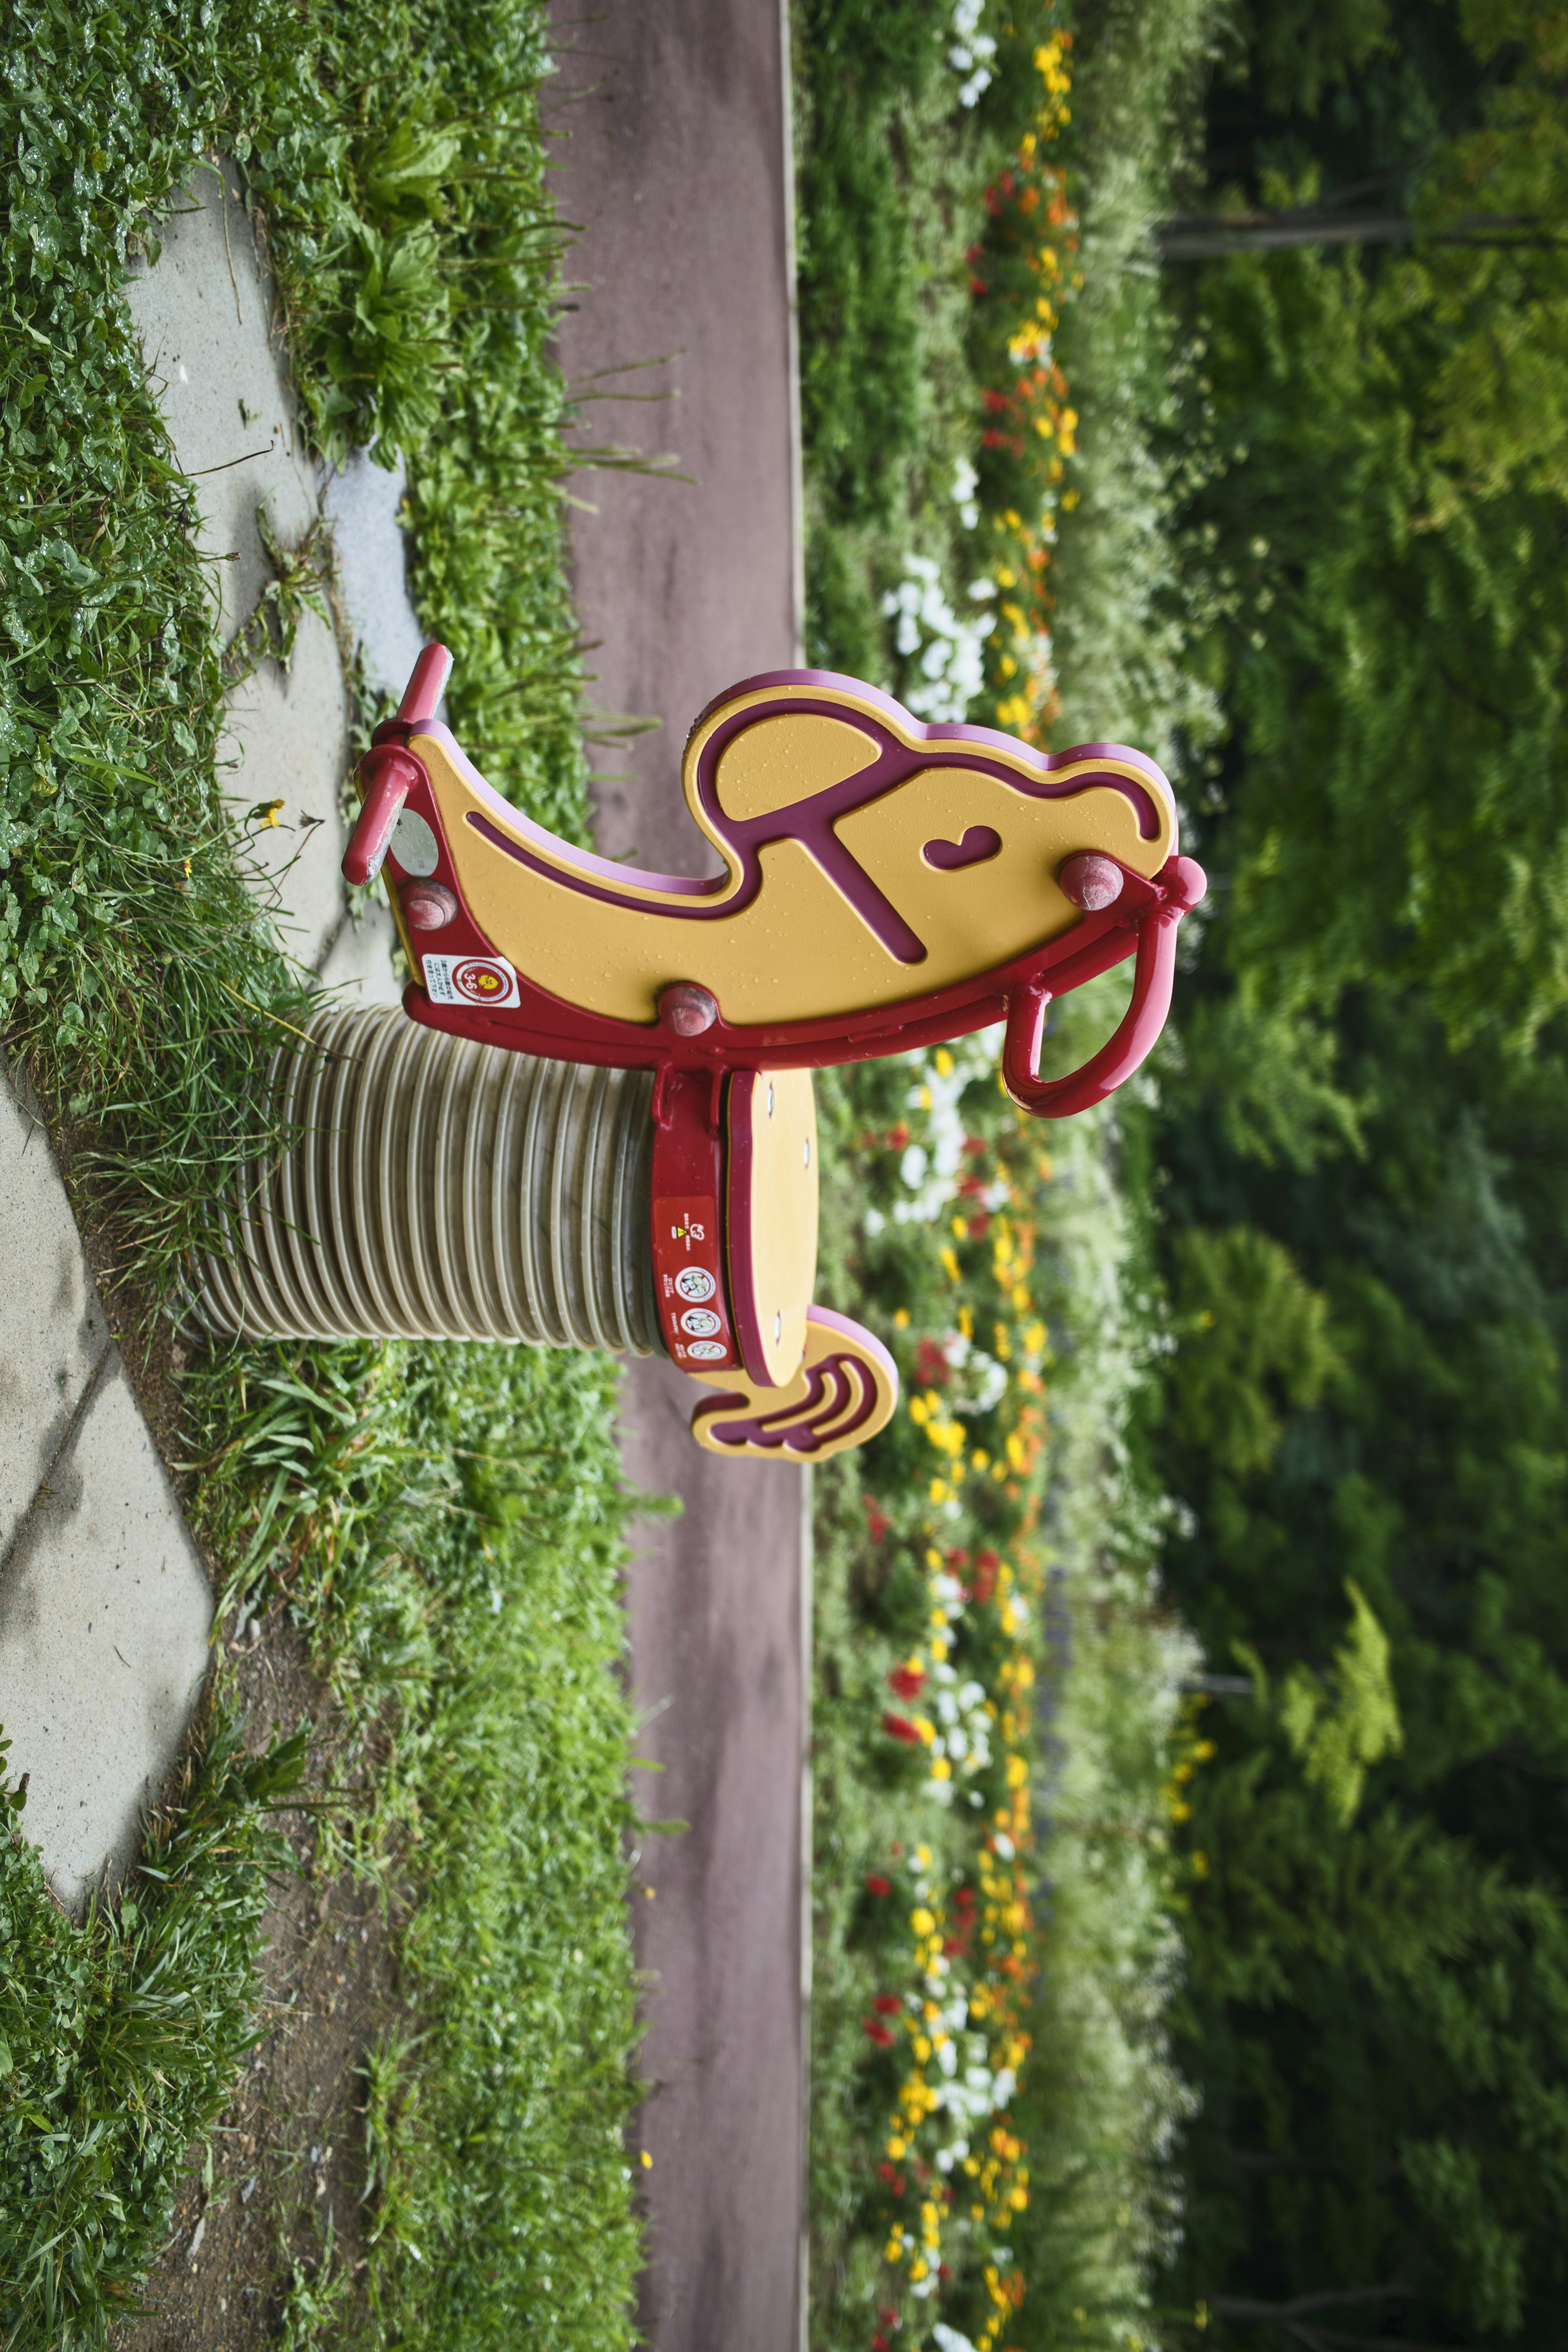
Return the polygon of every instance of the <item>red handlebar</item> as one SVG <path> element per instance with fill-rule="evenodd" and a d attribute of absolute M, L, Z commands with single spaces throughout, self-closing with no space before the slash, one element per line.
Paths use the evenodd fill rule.
<path fill-rule="evenodd" d="M 1010 1097 L 1022 1108 L 1038 1117 L 1069 1117 L 1104 1099 L 1137 1070 L 1160 1035 L 1169 1011 L 1173 990 L 1177 927 L 1183 916 L 1200 901 L 1207 887 L 1204 870 L 1192 859 L 1178 856 L 1170 860 L 1152 884 L 1154 894 L 1138 917 L 1136 961 L 1131 1002 L 1115 1034 L 1078 1071 L 1054 1081 L 1042 1081 L 1037 1074 L 1044 1016 L 1051 993 L 1043 979 L 1025 983 L 1010 995 L 1003 1057 L 1003 1078 Z"/>
<path fill-rule="evenodd" d="M 367 884 L 378 875 L 395 822 L 413 786 L 426 780 L 424 766 L 415 756 L 395 745 L 374 746 L 361 765 L 360 775 L 364 795 L 361 810 L 341 866 L 345 879 L 357 887 Z"/>

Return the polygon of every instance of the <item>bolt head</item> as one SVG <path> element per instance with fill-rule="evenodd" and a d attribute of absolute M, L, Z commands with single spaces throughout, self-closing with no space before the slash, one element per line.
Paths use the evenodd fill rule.
<path fill-rule="evenodd" d="M 439 930 L 451 922 L 460 910 L 456 893 L 444 885 L 427 880 L 412 880 L 404 883 L 399 889 L 399 903 L 405 920 L 412 930 L 425 932 Z"/>
<path fill-rule="evenodd" d="M 664 990 L 658 997 L 658 1012 L 662 1023 L 679 1036 L 685 1038 L 696 1037 L 712 1027 L 719 1019 L 719 1007 L 716 1000 L 709 991 L 694 983 L 677 983 Z"/>
<path fill-rule="evenodd" d="M 1122 869 L 1110 858 L 1100 854 L 1087 852 L 1069 856 L 1058 870 L 1058 883 L 1070 902 L 1087 912 L 1099 911 L 1112 904 L 1121 894 L 1124 879 Z"/>

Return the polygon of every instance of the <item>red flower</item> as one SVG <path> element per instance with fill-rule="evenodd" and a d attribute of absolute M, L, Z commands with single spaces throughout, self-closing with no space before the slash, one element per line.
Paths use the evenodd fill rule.
<path fill-rule="evenodd" d="M 880 2015 L 898 2014 L 902 2007 L 899 1997 L 889 1994 L 883 1994 L 874 1997 L 873 2007 Z"/>
<path fill-rule="evenodd" d="M 867 1874 L 865 1881 L 866 1891 L 875 1896 L 885 1897 L 892 1892 L 890 1882 L 882 1874 L 873 1872 Z"/>
<path fill-rule="evenodd" d="M 951 1375 L 951 1367 L 939 1343 L 928 1336 L 921 1339 L 917 1346 L 915 1370 L 917 1385 L 922 1388 L 941 1388 L 946 1384 Z"/>
<path fill-rule="evenodd" d="M 906 1717 L 888 1711 L 882 1717 L 882 1728 L 887 1735 L 910 1744 L 920 1744 L 920 1735 L 913 1725 Z"/>
<path fill-rule="evenodd" d="M 994 1550 L 984 1549 L 976 1555 L 973 1582 L 974 1598 L 982 1606 L 992 1599 L 1000 1565 L 999 1557 Z"/>
<path fill-rule="evenodd" d="M 887 2339 L 879 2333 L 873 2335 L 871 2342 L 871 2352 L 888 2352 Z"/>
<path fill-rule="evenodd" d="M 891 1524 L 890 1519 L 883 1513 L 873 1496 L 868 1494 L 861 1498 L 869 1536 L 873 1541 L 879 1541 L 888 1531 Z"/>
<path fill-rule="evenodd" d="M 887 1678 L 889 1685 L 900 1698 L 912 1700 L 918 1697 L 923 1686 L 925 1676 L 923 1669 L 901 1664 L 890 1671 Z"/>
<path fill-rule="evenodd" d="M 983 1241 L 988 1233 L 991 1218 L 989 1213 L 982 1212 L 970 1218 L 968 1228 L 970 1238 L 975 1241 Z"/>
<path fill-rule="evenodd" d="M 863 2021 L 863 2029 L 869 2039 L 879 2047 L 886 2048 L 892 2046 L 894 2036 L 878 2019 L 869 2018 Z"/>

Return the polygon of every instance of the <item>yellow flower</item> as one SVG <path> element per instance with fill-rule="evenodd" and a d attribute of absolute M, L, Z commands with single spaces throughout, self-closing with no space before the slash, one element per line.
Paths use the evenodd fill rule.
<path fill-rule="evenodd" d="M 909 1401 L 908 1408 L 910 1418 L 918 1427 L 925 1425 L 930 1418 L 930 1408 L 922 1396 L 912 1396 Z"/>
<path fill-rule="evenodd" d="M 651 2168 L 653 2160 L 649 2152 L 645 2149 L 641 2153 L 641 2164 L 646 2168 Z"/>
<path fill-rule="evenodd" d="M 945 1481 L 939 1476 L 933 1476 L 930 1483 L 929 1491 L 929 1499 L 934 1504 L 945 1503 L 950 1497 L 950 1490 Z"/>
<path fill-rule="evenodd" d="M 954 1214 L 951 1222 L 951 1229 L 956 1238 L 965 1238 L 968 1229 L 966 1221 L 963 1216 Z"/>
<path fill-rule="evenodd" d="M 1009 1790 L 1015 1790 L 1024 1785 L 1027 1779 L 1027 1764 L 1023 1757 L 1014 1754 L 1007 1759 L 1005 1769 L 1005 1783 Z"/>
<path fill-rule="evenodd" d="M 885 2146 L 889 2158 L 895 2161 L 901 2159 L 907 2151 L 907 2142 L 899 2135 L 893 2134 Z"/>
<path fill-rule="evenodd" d="M 925 1906 L 920 1906 L 910 1916 L 910 1926 L 914 1935 L 922 1937 L 930 1936 L 933 1932 L 936 1923 L 933 1916 Z"/>
<path fill-rule="evenodd" d="M 931 1769 L 931 1778 L 939 1781 L 946 1781 L 952 1779 L 952 1768 L 950 1762 L 944 1758 L 932 1759 Z"/>
<path fill-rule="evenodd" d="M 909 1309 L 902 1307 L 896 1309 L 892 1319 L 896 1328 L 902 1329 L 909 1328 L 910 1318 Z"/>
<path fill-rule="evenodd" d="M 931 2055 L 931 2045 L 929 2038 L 922 2034 L 915 2037 L 913 2047 L 917 2060 L 923 2065 Z"/>
<path fill-rule="evenodd" d="M 959 1265 L 955 1254 L 950 1244 L 944 1245 L 940 1255 L 942 1266 L 950 1281 L 955 1284 L 961 1279 Z"/>
<path fill-rule="evenodd" d="M 951 1076 L 954 1066 L 951 1053 L 943 1046 L 937 1049 L 933 1057 L 934 1066 L 939 1075 L 944 1078 Z"/>
<path fill-rule="evenodd" d="M 971 1466 L 978 1473 L 984 1473 L 990 1465 L 991 1457 L 984 1449 L 976 1449 L 971 1457 Z"/>

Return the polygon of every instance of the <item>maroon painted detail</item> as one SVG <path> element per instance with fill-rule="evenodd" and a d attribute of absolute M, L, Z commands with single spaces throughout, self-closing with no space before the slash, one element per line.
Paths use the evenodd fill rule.
<path fill-rule="evenodd" d="M 1120 897 L 1123 885 L 1123 871 L 1111 857 L 1086 851 L 1067 858 L 1058 875 L 1058 885 L 1070 902 L 1086 911 L 1099 911 L 1110 905 Z"/>
<path fill-rule="evenodd" d="M 431 932 L 444 929 L 455 919 L 460 910 L 458 895 L 443 884 L 422 878 L 405 882 L 398 888 L 399 906 L 410 929 L 420 932 Z"/>
<path fill-rule="evenodd" d="M 991 826 L 976 825 L 967 828 L 957 843 L 937 838 L 924 845 L 922 856 L 926 863 L 938 870 L 957 871 L 988 860 L 998 854 L 1002 845 L 1000 835 Z"/>
<path fill-rule="evenodd" d="M 863 1363 L 855 1355 L 828 1354 L 808 1371 L 806 1397 L 794 1403 L 731 1421 L 711 1433 L 712 1443 L 735 1449 L 750 1444 L 806 1456 L 817 1451 L 829 1434 L 836 1442 L 863 1427 L 876 1411 L 877 1391 Z M 816 1306 L 809 1310 L 808 1322 L 854 1336 L 879 1360 L 896 1399 L 899 1382 L 895 1365 L 882 1344 L 860 1326 Z M 731 1391 L 700 1406 L 691 1417 L 693 1429 L 720 1412 L 748 1400 Z M 860 1394 L 855 1412 L 841 1420 L 856 1391 Z"/>

